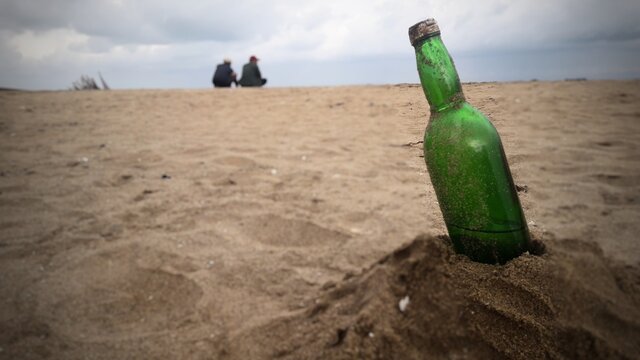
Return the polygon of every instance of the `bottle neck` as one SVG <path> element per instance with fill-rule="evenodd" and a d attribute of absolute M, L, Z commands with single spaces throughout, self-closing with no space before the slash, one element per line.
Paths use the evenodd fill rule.
<path fill-rule="evenodd" d="M 428 101 L 432 112 L 440 112 L 455 106 L 465 101 L 458 75 L 453 62 L 444 44 L 441 39 L 440 35 L 435 35 L 415 44 L 417 66 L 423 90 Z"/>

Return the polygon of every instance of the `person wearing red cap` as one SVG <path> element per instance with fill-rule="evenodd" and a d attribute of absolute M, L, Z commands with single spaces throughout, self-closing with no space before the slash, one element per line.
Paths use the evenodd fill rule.
<path fill-rule="evenodd" d="M 249 60 L 249 62 L 243 66 L 242 75 L 241 79 L 239 80 L 239 84 L 244 87 L 259 87 L 265 85 L 267 81 L 267 79 L 261 77 L 261 74 L 257 63 L 259 59 L 254 55 L 252 55 Z"/>

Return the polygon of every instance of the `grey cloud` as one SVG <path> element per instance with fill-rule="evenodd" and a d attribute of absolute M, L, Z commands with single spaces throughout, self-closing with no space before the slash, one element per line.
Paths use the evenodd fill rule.
<path fill-rule="evenodd" d="M 565 22 L 558 21 L 556 30 L 560 35 L 559 37 L 570 42 L 579 42 L 612 41 L 616 42 L 636 39 L 640 39 L 640 24 L 637 19 L 640 15 L 640 7 L 636 1 L 632 0 L 621 0 L 605 1 L 591 0 L 583 3 L 577 2 L 566 8 L 565 17 Z"/>
<path fill-rule="evenodd" d="M 576 36 L 572 41 L 579 44 L 591 44 L 599 42 L 625 42 L 632 41 L 640 39 L 640 30 L 632 29 L 614 29 L 614 30 L 605 32 L 593 33 L 588 33 L 580 36 Z"/>
<path fill-rule="evenodd" d="M 53 0 L 48 2 L 46 6 L 43 6 L 42 2 L 30 0 L 20 1 L 9 1 L 0 2 L 0 30 L 20 31 L 25 30 L 48 30 L 53 28 L 64 27 L 66 23 L 65 19 L 69 16 L 70 6 L 70 1 Z"/>
<path fill-rule="evenodd" d="M 49 0 L 45 7 L 39 0 L 6 1 L 0 3 L 0 29 L 18 32 L 27 30 L 44 31 L 59 28 L 71 28 L 86 35 L 106 38 L 115 43 L 159 44 L 180 41 L 231 41 L 250 38 L 257 34 L 263 34 L 274 28 L 272 23 L 275 19 L 268 5 L 258 1 L 230 2 L 215 1 L 205 3 L 198 1 L 183 1 L 178 5 L 172 1 L 153 1 L 149 0 L 133 1 L 123 1 L 121 6 L 112 1 L 91 1 Z"/>
<path fill-rule="evenodd" d="M 640 7 L 635 0 L 540 0 L 536 2 L 530 1 L 516 1 L 508 3 L 499 3 L 489 4 L 479 3 L 456 10 L 456 14 L 451 16 L 450 31 L 444 31 L 445 36 L 452 38 L 467 51 L 483 50 L 538 49 L 560 48 L 564 46 L 581 45 L 604 41 L 623 41 L 639 39 L 640 27 Z"/>

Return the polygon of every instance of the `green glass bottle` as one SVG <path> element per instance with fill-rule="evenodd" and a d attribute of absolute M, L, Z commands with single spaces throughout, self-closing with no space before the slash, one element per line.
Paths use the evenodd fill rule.
<path fill-rule="evenodd" d="M 472 260 L 487 263 L 504 263 L 528 250 L 530 240 L 527 225 L 512 178 L 500 138 L 496 130 L 486 116 L 466 102 L 453 61 L 441 39 L 437 23 L 432 19 L 427 19 L 409 28 L 409 36 L 416 55 L 417 67 L 423 89 L 430 106 L 431 114 L 424 138 L 424 155 L 428 170 L 448 231 L 456 252 L 467 255 Z"/>

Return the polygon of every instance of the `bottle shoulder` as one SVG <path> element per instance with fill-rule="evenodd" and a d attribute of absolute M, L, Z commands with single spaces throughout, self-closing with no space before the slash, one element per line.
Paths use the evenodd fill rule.
<path fill-rule="evenodd" d="M 478 130 L 485 129 L 489 131 L 495 131 L 495 129 L 489 118 L 476 108 L 465 102 L 458 106 L 437 112 L 431 112 L 428 128 L 439 128 L 450 129 L 455 128 L 478 129 Z"/>
<path fill-rule="evenodd" d="M 425 147 L 429 148 L 441 146 L 445 144 L 454 144 L 463 145 L 460 149 L 464 148 L 464 144 L 475 147 L 479 144 L 484 144 L 491 147 L 500 146 L 501 141 L 496 129 L 487 117 L 481 112 L 469 104 L 464 104 L 457 108 L 436 113 L 432 113 L 427 127 L 425 133 Z M 448 151 L 453 151 L 450 147 Z"/>

